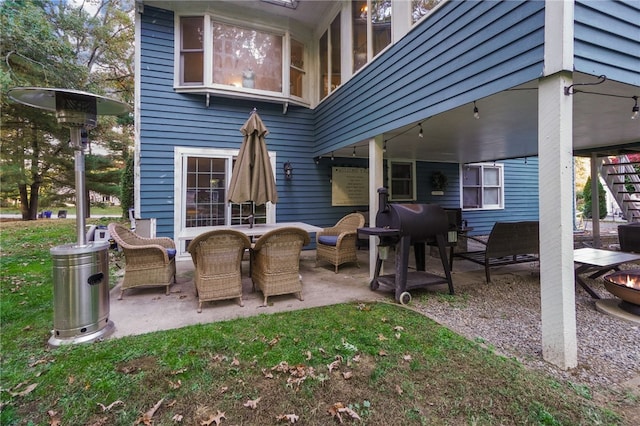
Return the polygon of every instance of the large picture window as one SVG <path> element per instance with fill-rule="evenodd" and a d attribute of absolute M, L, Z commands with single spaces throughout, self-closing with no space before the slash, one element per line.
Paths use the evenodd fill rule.
<path fill-rule="evenodd" d="M 213 21 L 213 84 L 218 84 L 277 92 L 282 92 L 282 55 L 283 44 L 282 36 L 256 30 L 221 23 Z"/>
<path fill-rule="evenodd" d="M 504 207 L 504 169 L 502 164 L 470 164 L 462 167 L 463 180 L 462 188 L 463 192 L 463 208 L 468 210 L 473 209 L 500 209 Z"/>

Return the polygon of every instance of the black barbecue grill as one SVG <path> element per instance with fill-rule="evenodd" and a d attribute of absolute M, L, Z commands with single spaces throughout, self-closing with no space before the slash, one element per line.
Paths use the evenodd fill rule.
<path fill-rule="evenodd" d="M 370 284 L 371 290 L 376 290 L 381 285 L 395 289 L 395 299 L 402 304 L 406 304 L 412 299 L 408 290 L 428 286 L 448 283 L 449 294 L 454 294 L 454 290 L 446 250 L 446 239 L 449 228 L 449 220 L 446 212 L 442 207 L 432 204 L 394 204 L 388 203 L 388 192 L 386 188 L 379 188 L 379 210 L 376 216 L 376 227 L 358 229 L 358 234 L 378 236 L 380 240 L 378 248 L 378 254 L 374 276 Z M 425 271 L 426 244 L 437 246 L 444 271 L 444 277 Z M 395 248 L 395 274 L 379 275 L 383 264 L 391 247 Z M 413 243 L 416 265 L 416 270 L 408 272 L 409 250 Z"/>

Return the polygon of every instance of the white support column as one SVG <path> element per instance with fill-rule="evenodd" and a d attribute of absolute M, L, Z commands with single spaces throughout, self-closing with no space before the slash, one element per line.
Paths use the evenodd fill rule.
<path fill-rule="evenodd" d="M 375 226 L 375 219 L 379 206 L 377 189 L 383 186 L 383 148 L 384 140 L 382 134 L 369 141 L 369 226 Z M 377 236 L 369 236 L 369 251 L 370 279 L 373 278 L 377 257 Z"/>
<path fill-rule="evenodd" d="M 542 341 L 544 359 L 564 369 L 576 367 L 577 363 L 577 350 L 575 304 L 575 287 L 573 257 L 573 184 L 572 97 L 564 95 L 564 88 L 572 84 L 571 73 L 559 73 L 539 80 L 538 100 L 539 166 L 540 240 L 540 262 Z"/>

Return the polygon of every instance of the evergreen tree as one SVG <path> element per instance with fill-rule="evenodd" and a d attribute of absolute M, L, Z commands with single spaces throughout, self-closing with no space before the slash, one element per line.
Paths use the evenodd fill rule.
<path fill-rule="evenodd" d="M 583 191 L 583 196 L 584 202 L 583 211 L 584 217 L 590 219 L 592 216 L 592 208 L 591 185 L 591 178 L 589 177 L 586 182 Z M 605 218 L 607 214 L 606 199 L 606 195 L 605 190 L 601 183 L 600 183 L 598 179 L 598 188 L 599 210 L 599 218 L 601 219 Z"/>

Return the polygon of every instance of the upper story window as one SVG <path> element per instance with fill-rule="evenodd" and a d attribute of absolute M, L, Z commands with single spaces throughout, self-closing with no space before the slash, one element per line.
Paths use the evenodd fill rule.
<path fill-rule="evenodd" d="M 329 28 L 321 37 L 319 43 L 320 67 L 320 99 L 324 98 L 341 84 L 341 38 L 340 15 L 339 13 L 332 22 Z"/>
<path fill-rule="evenodd" d="M 463 174 L 462 184 L 463 196 L 463 209 L 499 209 L 504 208 L 504 168 L 502 164 L 484 163 L 478 164 L 471 164 L 463 166 L 462 174 Z"/>
<path fill-rule="evenodd" d="M 390 174 L 388 178 L 390 189 L 389 199 L 393 201 L 411 201 L 416 199 L 415 182 L 415 161 L 398 161 L 390 160 L 388 172 Z"/>
<path fill-rule="evenodd" d="M 182 17 L 180 24 L 181 36 L 180 53 L 180 80 L 181 84 L 203 84 L 204 46 L 203 40 L 204 36 L 204 21 L 203 17 Z"/>
<path fill-rule="evenodd" d="M 391 0 L 363 0 L 352 2 L 352 24 L 353 46 L 353 72 L 358 70 L 391 43 L 391 35 L 392 11 Z"/>
<path fill-rule="evenodd" d="M 282 78 L 283 36 L 256 30 L 221 23 L 213 21 L 213 83 L 218 84 L 277 92 L 282 92 Z"/>
<path fill-rule="evenodd" d="M 412 0 L 411 23 L 414 24 L 420 20 L 424 16 L 428 14 L 435 6 L 439 4 L 443 0 Z"/>
<path fill-rule="evenodd" d="M 223 94 L 231 92 L 237 95 L 244 93 L 252 97 L 266 99 L 280 99 L 292 97 L 305 98 L 305 84 L 306 80 L 305 63 L 305 44 L 291 38 L 286 31 L 269 30 L 214 20 L 210 15 L 203 16 L 185 16 L 179 18 L 179 63 L 176 68 L 179 75 L 178 83 L 185 90 L 206 90 Z"/>

